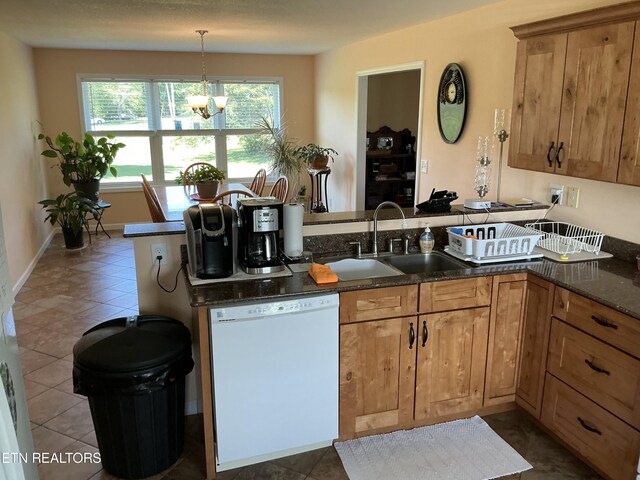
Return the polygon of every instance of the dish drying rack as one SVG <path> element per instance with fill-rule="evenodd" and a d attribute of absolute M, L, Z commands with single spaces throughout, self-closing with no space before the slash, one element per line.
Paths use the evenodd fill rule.
<path fill-rule="evenodd" d="M 543 234 L 536 230 L 509 223 L 460 226 L 447 228 L 449 244 L 444 251 L 457 258 L 479 264 L 523 260 L 541 257 L 542 253 L 533 252 L 535 246 Z"/>
<path fill-rule="evenodd" d="M 561 255 L 575 254 L 584 251 L 596 254 L 600 252 L 604 234 L 601 232 L 572 224 L 564 222 L 544 221 L 526 224 L 526 227 L 540 232 L 542 236 L 538 242 L 538 246 Z"/>

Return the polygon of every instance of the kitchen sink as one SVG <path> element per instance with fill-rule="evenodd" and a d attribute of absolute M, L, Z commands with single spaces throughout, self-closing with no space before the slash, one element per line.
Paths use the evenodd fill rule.
<path fill-rule="evenodd" d="M 337 261 L 328 262 L 324 264 L 330 266 L 333 271 L 338 277 L 342 281 L 359 280 L 371 278 L 402 275 L 406 273 L 388 264 L 375 259 L 365 259 L 347 258 Z"/>
<path fill-rule="evenodd" d="M 443 253 L 437 252 L 433 252 L 429 254 L 424 254 L 420 253 L 404 255 L 397 255 L 385 257 L 383 261 L 394 267 L 406 274 L 421 273 L 432 273 L 445 271 L 466 269 L 471 267 Z"/>

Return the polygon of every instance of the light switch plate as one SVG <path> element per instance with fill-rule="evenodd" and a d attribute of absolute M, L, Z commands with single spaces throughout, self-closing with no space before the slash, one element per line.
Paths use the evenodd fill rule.
<path fill-rule="evenodd" d="M 422 159 L 420 163 L 420 172 L 423 173 L 428 173 L 428 161 L 424 159 Z"/>

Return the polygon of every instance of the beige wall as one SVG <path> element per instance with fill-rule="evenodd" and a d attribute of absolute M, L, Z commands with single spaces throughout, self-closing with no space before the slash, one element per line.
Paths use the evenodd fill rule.
<path fill-rule="evenodd" d="M 43 125 L 51 136 L 66 130 L 71 136 L 79 136 L 81 127 L 76 74 L 135 75 L 200 75 L 200 53 L 84 50 L 62 49 L 34 49 L 34 57 L 38 96 Z M 314 140 L 314 72 L 313 57 L 309 56 L 218 54 L 206 53 L 206 72 L 210 77 L 221 76 L 283 77 L 283 112 L 289 134 L 305 143 Z M 150 221 L 150 217 L 141 191 L 123 193 L 102 193 L 100 197 L 114 205 L 105 214 L 104 223 L 109 224 L 119 224 Z M 52 191 L 59 192 L 65 189 L 58 172 L 53 168 L 48 174 L 48 184 Z"/>
<path fill-rule="evenodd" d="M 432 188 L 456 190 L 461 199 L 475 197 L 473 183 L 478 135 L 492 134 L 494 109 L 511 107 L 514 75 L 516 40 L 509 28 L 514 25 L 620 2 L 616 0 L 545 0 L 534 2 L 527 0 L 508 0 L 447 18 L 362 41 L 319 55 L 316 62 L 316 102 L 317 140 L 338 150 L 341 155 L 333 166 L 329 189 L 334 211 L 355 209 L 356 127 L 356 72 L 420 61 L 425 62 L 422 146 L 417 158 L 429 161 L 429 172 L 419 177 L 419 201 L 425 200 Z M 505 168 L 502 183 L 502 196 L 525 196 L 544 201 L 548 182 L 580 187 L 580 209 L 572 209 L 562 206 L 555 208 L 548 216 L 599 229 L 610 235 L 640 243 L 640 188 L 570 178 Z M 460 63 L 465 72 L 469 93 L 467 123 L 461 139 L 454 145 L 445 144 L 440 138 L 436 121 L 436 91 L 443 68 L 450 62 Z M 495 200 L 495 180 L 488 199 Z M 497 165 L 494 165 L 494 179 L 497 178 Z"/>
<path fill-rule="evenodd" d="M 420 70 L 415 70 L 384 74 L 372 75 L 368 77 L 367 126 L 367 131 L 374 131 L 385 125 L 396 131 L 408 128 L 414 136 L 417 132 L 419 109 L 420 81 Z"/>
<path fill-rule="evenodd" d="M 30 267 L 51 229 L 48 225 L 43 223 L 44 216 L 41 207 L 36 203 L 47 196 L 44 182 L 43 163 L 39 155 L 39 144 L 36 140 L 38 129 L 38 109 L 32 60 L 32 49 L 0 32 L 0 172 L 0 205 L 2 205 L 4 233 L 12 282 L 14 286 L 19 283 Z"/>

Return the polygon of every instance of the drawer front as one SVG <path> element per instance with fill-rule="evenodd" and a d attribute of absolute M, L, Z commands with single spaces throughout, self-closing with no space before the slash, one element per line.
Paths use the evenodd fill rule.
<path fill-rule="evenodd" d="M 640 448 L 640 433 L 616 417 L 548 373 L 546 373 L 545 390 L 541 418 L 542 423 L 576 451 L 611 478 L 620 479 L 635 479 L 638 462 L 638 452 Z"/>
<path fill-rule="evenodd" d="M 640 428 L 640 361 L 554 318 L 552 323 L 547 366 L 548 371 L 586 396 L 636 428 Z"/>
<path fill-rule="evenodd" d="M 575 293 L 569 291 L 568 295 L 564 294 L 567 299 L 565 305 L 567 322 L 605 342 L 617 347 L 634 356 L 640 358 L 640 321 Z"/>
<path fill-rule="evenodd" d="M 417 285 L 362 290 L 340 293 L 340 324 L 378 319 L 391 318 L 417 314 Z"/>
<path fill-rule="evenodd" d="M 492 277 L 480 277 L 467 279 L 438 282 L 424 283 L 420 285 L 419 306 L 420 313 L 427 313 L 463 309 L 489 305 L 491 298 L 491 289 Z"/>

